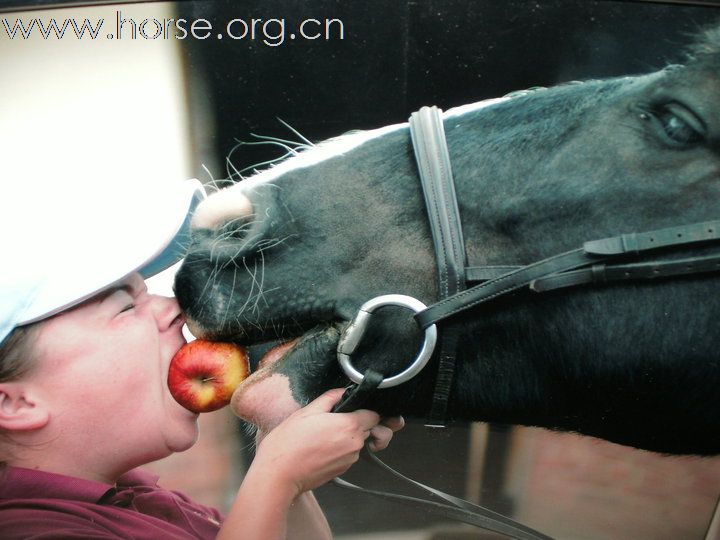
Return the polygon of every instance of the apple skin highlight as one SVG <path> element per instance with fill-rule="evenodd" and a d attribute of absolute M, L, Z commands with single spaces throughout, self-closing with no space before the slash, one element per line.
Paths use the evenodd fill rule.
<path fill-rule="evenodd" d="M 234 390 L 249 376 L 249 359 L 246 349 L 235 344 L 214 342 L 198 339 L 181 347 L 171 361 L 168 373 L 168 387 L 173 398 L 181 405 L 192 412 L 199 413 L 215 411 L 229 404 Z"/>

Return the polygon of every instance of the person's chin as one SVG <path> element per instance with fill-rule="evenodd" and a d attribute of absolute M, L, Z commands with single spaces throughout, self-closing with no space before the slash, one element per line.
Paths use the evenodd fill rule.
<path fill-rule="evenodd" d="M 200 415 L 199 413 L 191 411 L 174 401 L 175 406 L 180 412 L 179 414 L 188 419 L 193 419 L 191 420 L 197 421 Z"/>
<path fill-rule="evenodd" d="M 197 421 L 191 426 L 187 426 L 182 430 L 178 430 L 178 432 L 168 436 L 166 440 L 168 448 L 174 453 L 185 451 L 194 446 L 198 439 L 199 431 Z"/>
<path fill-rule="evenodd" d="M 173 444 L 169 445 L 173 451 L 177 452 L 186 450 L 195 444 L 197 440 L 199 432 L 199 427 L 198 422 L 199 414 L 191 411 L 185 408 L 175 401 L 168 393 L 166 397 L 168 401 L 167 410 L 168 417 L 166 421 L 166 426 L 173 431 L 167 435 Z"/>

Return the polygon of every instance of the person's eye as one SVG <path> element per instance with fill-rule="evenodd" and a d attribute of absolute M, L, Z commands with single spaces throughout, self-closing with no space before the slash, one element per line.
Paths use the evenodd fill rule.
<path fill-rule="evenodd" d="M 122 309 L 121 309 L 120 313 L 124 313 L 132 310 L 135 308 L 135 304 L 133 303 L 127 305 Z"/>

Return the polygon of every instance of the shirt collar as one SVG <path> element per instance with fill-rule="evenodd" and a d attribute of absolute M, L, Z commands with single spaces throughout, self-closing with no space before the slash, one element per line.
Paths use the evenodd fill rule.
<path fill-rule="evenodd" d="M 51 498 L 84 501 L 94 503 L 98 501 L 110 490 L 114 490 L 115 486 L 109 484 L 53 473 L 18 467 L 6 466 L 0 472 L 0 499 L 26 499 L 39 498 L 46 499 Z M 158 477 L 145 471 L 135 469 L 118 478 L 117 488 L 135 485 L 156 486 Z"/>

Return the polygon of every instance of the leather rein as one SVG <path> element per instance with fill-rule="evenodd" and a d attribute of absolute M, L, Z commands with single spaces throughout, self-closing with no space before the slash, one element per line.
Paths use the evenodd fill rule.
<path fill-rule="evenodd" d="M 448 148 L 445 137 L 441 110 L 436 107 L 424 107 L 410 116 L 410 131 L 433 239 L 438 271 L 438 288 L 440 300 L 428 307 L 416 299 L 402 295 L 387 295 L 375 298 L 364 304 L 344 331 L 338 346 L 338 359 L 344 371 L 353 382 L 334 411 L 345 412 L 362 407 L 375 391 L 407 381 L 421 371 L 434 353 L 439 357 L 433 398 L 427 425 L 433 427 L 444 427 L 455 370 L 455 359 L 460 336 L 460 325 L 445 326 L 439 336 L 436 325 L 460 313 L 524 287 L 538 293 L 565 287 L 612 281 L 648 279 L 720 271 L 720 254 L 667 260 L 618 261 L 633 256 L 642 258 L 661 248 L 679 248 L 720 240 L 720 220 L 639 233 L 633 233 L 585 242 L 582 247 L 523 266 L 468 266 Z M 386 378 L 371 369 L 362 374 L 352 366 L 351 356 L 361 340 L 368 321 L 374 310 L 387 305 L 400 306 L 414 311 L 417 324 L 425 333 L 425 341 L 420 352 L 411 365 L 399 374 Z M 367 444 L 362 457 L 398 478 L 443 501 L 439 502 L 361 488 L 339 478 L 334 481 L 336 485 L 395 501 L 519 539 L 546 539 L 550 537 L 485 508 L 454 497 L 409 479 L 386 465 L 367 449 Z M 468 282 L 477 284 L 468 288 Z"/>

